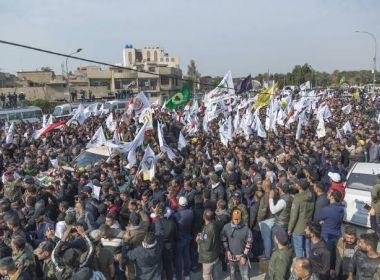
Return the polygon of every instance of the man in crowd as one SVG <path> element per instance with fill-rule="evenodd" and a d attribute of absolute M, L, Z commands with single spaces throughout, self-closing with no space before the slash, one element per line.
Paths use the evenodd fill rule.
<path fill-rule="evenodd" d="M 248 280 L 249 266 L 249 260 L 248 255 L 251 249 L 252 245 L 252 234 L 250 229 L 242 221 L 242 213 L 240 209 L 235 209 L 232 213 L 232 218 L 231 222 L 226 224 L 223 229 L 221 235 L 222 242 L 225 249 L 228 262 L 230 266 L 230 274 L 231 280 L 237 279 L 238 272 L 239 270 L 242 280 Z"/>
<path fill-rule="evenodd" d="M 340 280 L 347 279 L 349 275 L 349 265 L 354 254 L 357 251 L 358 247 L 356 228 L 350 225 L 346 225 L 344 232 L 344 236 L 338 240 L 336 251 L 336 256 L 335 269 L 333 273 L 333 276 Z"/>
<path fill-rule="evenodd" d="M 218 279 L 219 277 L 219 267 L 220 239 L 220 229 L 217 225 L 214 219 L 214 214 L 212 210 L 206 209 L 203 215 L 204 227 L 201 233 L 197 236 L 196 240 L 198 244 L 199 248 L 199 260 L 202 264 L 203 268 L 203 279 L 207 280 Z"/>
<path fill-rule="evenodd" d="M 298 193 L 294 197 L 291 209 L 288 230 L 289 235 L 292 235 L 295 253 L 297 259 L 309 256 L 309 242 L 305 236 L 305 230 L 307 226 L 307 223 L 311 221 L 314 209 L 314 203 L 312 195 L 310 191 L 308 190 L 309 186 L 305 179 L 301 179 L 294 182 L 294 186 Z"/>
<path fill-rule="evenodd" d="M 380 264 L 380 256 L 377 252 L 377 247 L 379 240 L 378 236 L 374 233 L 367 233 L 361 235 L 359 241 L 359 250 L 356 251 L 353 256 L 349 266 L 349 280 L 358 279 L 373 279 L 374 274 L 376 273 Z"/>
<path fill-rule="evenodd" d="M 309 237 L 311 246 L 310 251 L 310 260 L 312 268 L 312 272 L 318 275 L 319 279 L 324 280 L 329 279 L 330 275 L 330 253 L 327 247 L 326 243 L 321 237 L 321 225 L 316 222 L 309 222 L 305 232 L 308 239 Z"/>
<path fill-rule="evenodd" d="M 289 242 L 289 238 L 286 230 L 281 227 L 274 227 L 273 231 L 274 241 L 276 248 L 271 257 L 265 277 L 266 280 L 283 279 L 289 279 L 290 273 L 290 269 L 292 264 L 293 258 L 293 249 Z"/>

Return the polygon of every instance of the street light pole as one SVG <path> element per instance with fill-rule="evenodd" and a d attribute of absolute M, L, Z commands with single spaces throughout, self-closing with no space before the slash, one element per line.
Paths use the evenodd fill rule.
<path fill-rule="evenodd" d="M 66 57 L 66 70 L 67 82 L 69 97 L 71 100 L 70 93 L 70 82 L 69 77 L 68 66 L 68 62 L 69 56 L 75 55 L 76 54 L 82 51 L 82 48 L 78 48 L 76 51 L 70 54 Z"/>
<path fill-rule="evenodd" d="M 375 87 L 376 79 L 376 70 L 377 52 L 377 41 L 375 35 L 373 33 L 366 31 L 361 31 L 357 30 L 356 33 L 361 33 L 369 35 L 374 41 L 374 48 L 375 46 L 373 61 L 373 87 Z"/>
<path fill-rule="evenodd" d="M 66 57 L 66 71 L 67 79 L 69 78 L 68 75 L 69 75 L 68 68 L 68 61 L 69 57 Z M 82 48 L 78 48 L 76 51 L 68 55 L 69 56 L 71 56 L 78 53 L 82 51 Z"/>

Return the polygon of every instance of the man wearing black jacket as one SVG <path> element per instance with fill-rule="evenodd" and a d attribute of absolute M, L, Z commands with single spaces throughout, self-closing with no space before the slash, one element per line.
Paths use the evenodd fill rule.
<path fill-rule="evenodd" d="M 310 240 L 311 245 L 310 258 L 311 265 L 313 273 L 317 274 L 320 280 L 325 280 L 329 279 L 330 275 L 330 253 L 325 242 L 321 237 L 321 224 L 314 222 L 310 222 L 307 227 L 305 231 L 306 235 Z"/>
<path fill-rule="evenodd" d="M 214 279 L 218 279 L 219 263 L 220 239 L 220 231 L 214 219 L 214 214 L 212 210 L 206 209 L 203 214 L 203 218 L 205 225 L 203 228 L 202 232 L 197 235 L 196 240 L 198 244 L 199 254 L 199 260 L 202 264 L 203 268 L 203 279 L 208 280 Z"/>

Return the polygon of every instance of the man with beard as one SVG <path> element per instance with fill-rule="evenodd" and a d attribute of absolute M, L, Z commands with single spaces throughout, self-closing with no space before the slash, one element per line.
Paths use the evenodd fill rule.
<path fill-rule="evenodd" d="M 373 279 L 374 275 L 377 271 L 380 264 L 380 256 L 376 251 L 379 240 L 378 236 L 374 233 L 365 233 L 360 236 L 359 245 L 359 250 L 355 252 L 350 263 L 349 268 L 349 280 L 358 279 L 362 280 Z"/>
<path fill-rule="evenodd" d="M 356 228 L 348 224 L 345 228 L 343 237 L 338 240 L 336 251 L 335 276 L 336 279 L 343 280 L 348 278 L 349 270 L 349 265 L 354 254 L 358 248 L 356 233 Z"/>

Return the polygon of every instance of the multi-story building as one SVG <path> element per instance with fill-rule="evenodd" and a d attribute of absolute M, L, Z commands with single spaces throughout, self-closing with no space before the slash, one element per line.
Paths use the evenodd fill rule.
<path fill-rule="evenodd" d="M 153 69 L 153 67 L 159 67 L 180 68 L 179 63 L 179 57 L 171 56 L 167 53 L 162 48 L 158 47 L 147 47 L 140 49 L 133 48 L 133 45 L 126 45 L 123 51 L 123 67 L 130 67 L 136 69 L 143 69 L 150 72 L 155 72 L 148 69 Z"/>

